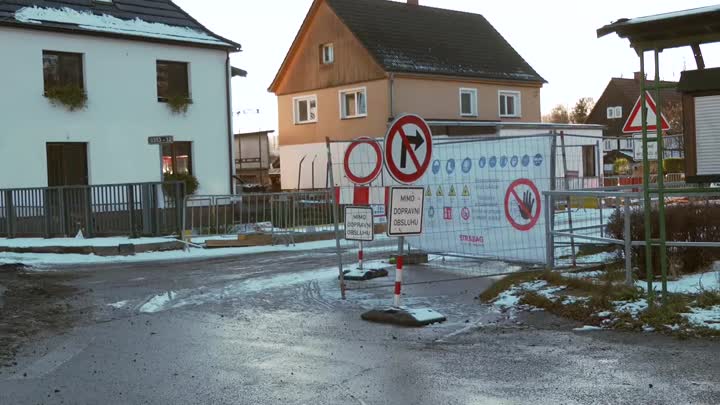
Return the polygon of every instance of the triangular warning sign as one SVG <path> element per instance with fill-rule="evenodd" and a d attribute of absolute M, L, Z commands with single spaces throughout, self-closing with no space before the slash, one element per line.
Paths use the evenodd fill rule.
<path fill-rule="evenodd" d="M 642 132 L 642 112 L 641 97 L 639 97 L 631 112 L 623 128 L 623 133 L 637 133 Z M 647 117 L 647 131 L 657 131 L 657 111 L 656 104 L 650 93 L 646 91 Z M 669 124 L 665 116 L 661 115 L 662 130 L 669 130 L 670 128 Z"/>
<path fill-rule="evenodd" d="M 465 184 L 462 195 L 464 197 L 470 197 L 470 194 L 469 187 L 466 185 Z"/>
<path fill-rule="evenodd" d="M 426 192 L 426 197 L 432 197 L 433 195 L 432 190 L 429 185 Z"/>
<path fill-rule="evenodd" d="M 438 186 L 438 188 L 436 196 L 439 197 L 443 197 L 444 195 L 443 190 L 441 185 L 439 188 Z"/>
<path fill-rule="evenodd" d="M 454 185 L 450 187 L 449 196 L 451 197 L 456 197 L 457 195 Z"/>

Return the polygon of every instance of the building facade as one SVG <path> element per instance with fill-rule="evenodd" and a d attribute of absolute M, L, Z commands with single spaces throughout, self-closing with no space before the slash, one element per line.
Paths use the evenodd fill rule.
<path fill-rule="evenodd" d="M 325 138 L 338 141 L 349 140 L 363 136 L 382 137 L 393 120 L 402 114 L 413 113 L 424 117 L 431 125 L 435 136 L 498 134 L 498 129 L 485 126 L 489 122 L 503 124 L 541 122 L 540 91 L 545 81 L 481 15 L 421 6 L 413 2 L 404 3 L 381 0 L 315 0 L 285 60 L 269 90 L 278 96 L 279 138 L 283 189 L 304 188 L 327 183 L 325 170 L 316 171 L 314 176 L 303 172 L 301 161 L 317 160 L 322 168 L 326 163 Z M 467 123 L 477 123 L 483 126 L 468 129 Z"/>
<path fill-rule="evenodd" d="M 0 111 L 4 111 L 0 136 L 0 188 L 12 188 L 159 182 L 168 172 L 193 174 L 200 182 L 199 194 L 229 194 L 232 190 L 232 133 L 229 110 L 230 75 L 229 54 L 239 50 L 239 45 L 210 32 L 169 1 L 165 10 L 135 4 L 133 16 L 120 9 L 124 1 L 95 2 L 90 5 L 67 7 L 65 3 L 43 1 L 41 7 L 0 4 L 0 43 L 3 50 L 3 62 L 0 66 Z"/>

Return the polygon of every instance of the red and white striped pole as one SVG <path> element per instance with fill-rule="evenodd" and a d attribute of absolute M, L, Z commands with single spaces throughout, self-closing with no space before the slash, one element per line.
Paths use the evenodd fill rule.
<path fill-rule="evenodd" d="M 400 237 L 399 244 L 399 253 L 396 259 L 396 276 L 394 298 L 394 307 L 401 307 L 401 300 L 402 278 L 403 267 L 404 251 L 404 237 Z"/>
<path fill-rule="evenodd" d="M 363 270 L 363 258 L 364 254 L 363 249 L 363 242 L 361 241 L 359 242 L 358 259 L 358 268 L 359 270 Z"/>

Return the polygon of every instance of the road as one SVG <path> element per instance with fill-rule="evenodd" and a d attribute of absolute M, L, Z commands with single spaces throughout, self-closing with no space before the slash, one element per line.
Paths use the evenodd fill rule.
<path fill-rule="evenodd" d="M 352 284 L 346 301 L 340 300 L 332 250 L 260 254 L 198 262 L 120 265 L 66 269 L 27 276 L 6 267 L 4 313 L 7 327 L 9 311 L 33 307 L 14 304 L 13 281 L 42 285 L 58 294 L 57 310 L 41 317 L 46 323 L 31 322 L 32 312 L 15 321 L 19 351 L 8 367 L 0 368 L 0 404 L 530 404 L 594 404 L 720 404 L 720 346 L 717 342 L 697 340 L 682 341 L 660 335 L 607 332 L 572 332 L 573 324 L 539 312 L 512 319 L 476 302 L 475 297 L 493 281 L 488 278 L 459 279 L 473 273 L 498 271 L 503 266 L 493 263 L 472 266 L 452 261 L 410 268 L 406 273 L 405 301 L 411 306 L 428 306 L 448 316 L 448 322 L 418 330 L 366 323 L 359 318 L 364 310 L 391 303 L 390 279 Z"/>

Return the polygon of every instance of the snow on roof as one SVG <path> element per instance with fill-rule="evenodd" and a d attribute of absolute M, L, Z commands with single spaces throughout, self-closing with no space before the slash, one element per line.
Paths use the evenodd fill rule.
<path fill-rule="evenodd" d="M 720 11 L 720 5 L 713 5 L 699 8 L 684 10 L 666 13 L 630 19 L 624 22 L 626 24 L 636 24 L 669 19 L 674 18 L 683 17 L 706 13 Z"/>
<path fill-rule="evenodd" d="M 146 22 L 138 18 L 131 20 L 125 20 L 107 15 L 99 15 L 87 12 L 83 12 L 68 8 L 43 8 L 34 6 L 20 9 L 15 14 L 15 18 L 18 22 L 38 24 L 47 23 L 74 24 L 80 28 L 92 31 L 171 40 L 223 46 L 232 46 L 227 42 L 203 32 L 191 28 L 166 25 L 167 24 Z"/>

